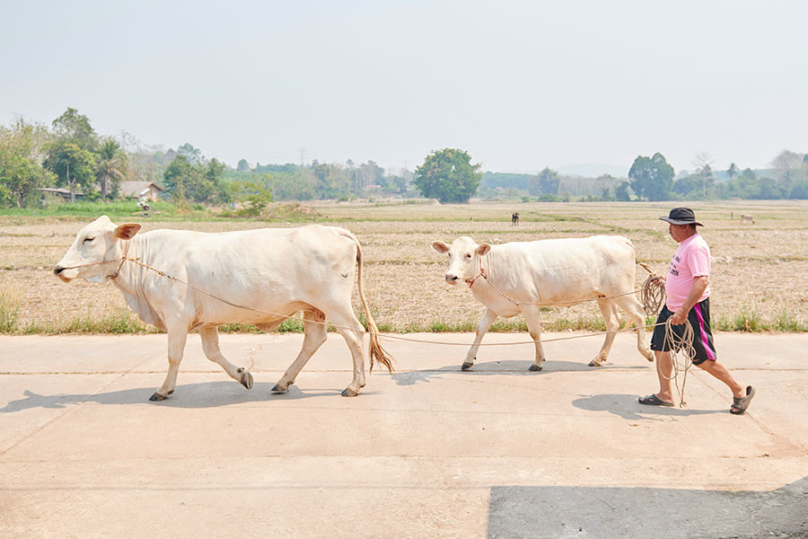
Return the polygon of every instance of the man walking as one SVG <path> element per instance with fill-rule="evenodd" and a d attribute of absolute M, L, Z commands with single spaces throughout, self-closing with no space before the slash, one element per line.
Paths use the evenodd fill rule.
<path fill-rule="evenodd" d="M 669 223 L 669 233 L 679 246 L 671 262 L 667 277 L 657 278 L 665 286 L 667 298 L 666 302 L 659 314 L 651 342 L 651 348 L 655 353 L 660 388 L 658 392 L 639 399 L 640 405 L 673 406 L 673 394 L 671 384 L 673 368 L 669 345 L 665 341 L 665 323 L 670 317 L 673 331 L 680 336 L 684 333 L 686 320 L 690 322 L 694 332 L 693 345 L 695 352 L 693 363 L 727 385 L 733 393 L 733 402 L 729 411 L 735 415 L 744 414 L 756 392 L 752 386 L 743 388 L 717 359 L 710 326 L 709 300 L 710 292 L 709 288 L 711 259 L 709 247 L 695 227 L 703 225 L 695 220 L 695 213 L 689 208 L 674 208 L 667 217 L 659 218 Z"/>

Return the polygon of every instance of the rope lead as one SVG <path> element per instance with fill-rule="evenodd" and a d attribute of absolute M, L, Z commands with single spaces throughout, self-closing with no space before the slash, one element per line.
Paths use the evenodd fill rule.
<path fill-rule="evenodd" d="M 213 294 L 201 288 L 142 262 L 139 258 L 132 258 L 128 256 L 128 245 L 123 257 L 112 260 L 73 266 L 64 269 L 87 267 L 102 264 L 122 262 L 112 278 L 116 277 L 124 263 L 128 261 L 143 268 L 154 272 L 163 277 L 177 282 L 230 306 L 258 313 L 280 317 L 286 319 L 290 319 L 294 316 L 266 311 L 246 306 L 236 304 Z M 468 346 L 468 343 L 433 341 L 435 340 L 412 339 L 399 335 L 385 334 L 380 332 L 378 336 L 383 338 L 427 344 L 435 344 L 453 346 Z M 543 339 L 543 342 L 551 342 L 599 336 L 603 333 L 589 333 L 591 334 L 577 335 L 552 339 Z M 536 344 L 532 341 L 524 341 L 509 343 L 481 343 L 477 346 L 498 346 Z M 661 290 L 662 297 L 664 298 L 664 289 L 657 283 L 651 283 L 654 274 L 645 281 L 642 289 L 656 287 Z M 308 320 L 309 323 L 325 325 L 330 325 L 335 328 L 353 330 L 353 328 L 342 326 L 324 321 Z M 647 313 L 649 308 L 655 308 L 657 312 L 661 303 L 656 308 L 644 301 L 643 305 Z M 618 329 L 615 333 L 621 333 L 627 331 L 635 331 L 636 328 Z M 643 329 L 655 328 L 657 324 L 646 324 Z M 633 291 L 628 293 L 611 297 L 617 297 L 642 292 L 640 291 Z M 488 282 L 487 275 L 484 275 L 481 268 L 481 276 Z M 647 266 L 641 263 L 644 268 L 650 272 Z M 610 299 L 608 298 L 592 298 L 596 299 Z M 659 292 L 655 292 L 655 298 Z M 692 336 L 689 341 L 692 343 Z M 511 299 L 514 303 L 519 304 Z"/>

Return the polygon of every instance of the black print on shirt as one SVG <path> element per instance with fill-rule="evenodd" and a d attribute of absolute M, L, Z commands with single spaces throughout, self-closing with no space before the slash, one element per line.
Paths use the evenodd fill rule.
<path fill-rule="evenodd" d="M 679 276 L 679 272 L 677 268 L 677 263 L 681 262 L 681 260 L 679 256 L 675 255 L 671 263 L 670 267 L 669 274 L 676 276 Z"/>

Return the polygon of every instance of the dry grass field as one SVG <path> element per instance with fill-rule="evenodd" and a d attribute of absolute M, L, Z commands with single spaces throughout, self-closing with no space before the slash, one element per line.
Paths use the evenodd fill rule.
<path fill-rule="evenodd" d="M 388 331 L 428 331 L 473 330 L 483 311 L 465 286 L 451 287 L 443 282 L 446 258 L 433 251 L 430 244 L 437 239 L 449 242 L 462 235 L 494 244 L 550 238 L 581 237 L 600 234 L 623 235 L 633 240 L 638 261 L 647 262 L 656 272 L 664 272 L 676 246 L 659 217 L 668 213 L 671 203 L 528 203 L 514 202 L 461 205 L 357 203 L 311 204 L 305 218 L 350 229 L 362 240 L 366 258 L 366 291 L 379 326 Z M 721 330 L 748 330 L 805 331 L 808 324 L 808 201 L 735 201 L 693 204 L 698 219 L 707 226 L 701 231 L 711 247 L 713 256 L 713 324 Z M 112 284 L 62 283 L 51 274 L 52 267 L 63 255 L 87 219 L 0 217 L 0 333 L 39 333 L 141 331 L 145 328 L 127 311 L 122 295 Z M 596 304 L 589 303 L 570 308 L 544 310 L 543 323 L 549 329 L 594 329 L 602 324 Z M 178 228 L 215 232 L 250 228 L 300 226 L 300 222 L 231 221 L 161 222 L 133 216 L 145 229 Z M 521 319 L 498 325 L 499 330 L 523 328 Z M 752 214 L 756 224 L 740 224 L 740 213 Z M 520 211 L 521 224 L 512 227 L 509 217 L 513 211 Z M 638 287 L 646 277 L 646 271 L 637 268 Z"/>

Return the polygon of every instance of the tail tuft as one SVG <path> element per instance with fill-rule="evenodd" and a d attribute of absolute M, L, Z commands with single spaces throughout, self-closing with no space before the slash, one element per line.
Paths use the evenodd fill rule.
<path fill-rule="evenodd" d="M 372 329 L 369 330 L 370 335 L 369 342 L 370 370 L 372 373 L 375 363 L 377 362 L 387 368 L 388 372 L 392 374 L 394 369 L 392 363 L 393 359 L 385 349 L 381 345 L 378 338 L 378 331 L 374 323 Z"/>

